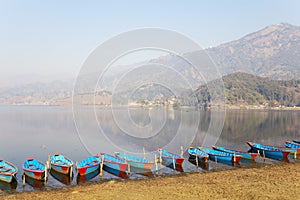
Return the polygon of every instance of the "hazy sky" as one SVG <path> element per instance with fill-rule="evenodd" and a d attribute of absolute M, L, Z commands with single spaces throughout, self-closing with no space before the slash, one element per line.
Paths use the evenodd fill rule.
<path fill-rule="evenodd" d="M 0 0 L 0 87 L 9 83 L 30 80 L 48 80 L 74 77 L 79 71 L 82 64 L 89 54 L 100 44 L 110 37 L 129 30 L 145 27 L 156 27 L 169 29 L 177 31 L 188 36 L 197 42 L 203 47 L 215 46 L 222 43 L 240 38 L 246 34 L 259 30 L 268 25 L 285 22 L 300 26 L 300 1 L 255 0 L 234 0 L 178 1 L 174 0 L 130 1 L 62 1 Z"/>

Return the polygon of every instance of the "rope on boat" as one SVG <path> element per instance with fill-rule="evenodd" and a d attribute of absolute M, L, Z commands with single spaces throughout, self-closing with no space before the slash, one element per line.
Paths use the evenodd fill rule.
<path fill-rule="evenodd" d="M 197 170 L 199 165 L 198 160 L 198 156 L 196 154 L 196 164 Z"/>
<path fill-rule="evenodd" d="M 144 157 L 142 158 L 146 159 L 146 154 L 144 146 L 143 149 L 143 153 Z"/>

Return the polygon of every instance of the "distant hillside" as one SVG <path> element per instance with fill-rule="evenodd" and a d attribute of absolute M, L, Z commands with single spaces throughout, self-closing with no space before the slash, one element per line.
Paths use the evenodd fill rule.
<path fill-rule="evenodd" d="M 223 76 L 229 74 L 239 71 L 241 71 L 256 75 L 273 79 L 279 79 L 283 80 L 298 79 L 300 78 L 300 27 L 284 23 L 275 25 L 271 25 L 261 30 L 247 35 L 240 39 L 227 43 L 212 48 L 206 50 L 218 66 Z"/>
<path fill-rule="evenodd" d="M 268 78 L 264 78 L 241 72 L 237 72 L 223 77 L 224 85 L 226 96 L 226 104 L 228 105 L 245 106 L 252 105 L 268 107 L 287 106 L 287 107 L 300 106 L 300 80 L 292 80 L 284 81 L 272 80 Z M 206 86 L 202 86 L 195 92 L 199 100 L 200 104 L 207 106 L 211 105 L 213 102 L 210 101 L 210 96 L 208 90 Z"/>
<path fill-rule="evenodd" d="M 61 99 L 70 98 L 72 93 L 72 81 L 55 81 L 48 83 L 44 83 L 38 82 L 40 83 L 27 84 L 22 86 L 10 88 L 0 88 L 0 105 L 49 105 L 56 102 L 56 101 Z"/>
<path fill-rule="evenodd" d="M 284 105 L 288 106 L 299 105 L 299 81 L 291 81 L 294 80 L 300 80 L 300 27 L 284 23 L 275 25 L 270 25 L 263 29 L 245 36 L 240 39 L 211 48 L 205 50 L 216 64 L 221 74 L 224 78 L 227 94 L 227 103 L 232 105 L 236 104 L 257 105 Z M 132 98 L 130 103 L 143 102 L 149 104 L 155 102 L 179 102 L 181 97 L 177 97 L 176 101 L 172 98 L 175 98 L 167 92 L 163 93 L 161 88 L 158 87 L 150 88 L 156 85 L 147 84 L 157 80 L 176 84 L 176 88 L 184 91 L 190 88 L 185 81 L 178 80 L 187 80 L 190 85 L 197 87 L 213 80 L 215 77 L 206 77 L 202 74 L 197 72 L 193 67 L 179 56 L 170 54 L 139 63 L 125 66 L 116 66 L 105 78 L 102 86 L 96 89 L 101 93 L 103 91 L 111 93 L 118 82 L 123 78 L 123 82 L 119 86 L 119 97 L 118 102 L 122 102 L 128 98 L 121 95 L 131 89 L 137 84 L 137 78 L 142 74 L 147 74 L 149 80 L 139 80 L 147 85 L 139 84 L 140 87 Z M 51 83 L 40 83 L 28 84 L 23 86 L 8 88 L 0 88 L 0 104 L 8 104 L 69 105 L 71 102 L 71 97 L 73 85 L 73 81 L 55 81 Z M 76 93 L 84 93 L 86 97 L 85 104 L 90 104 L 88 96 L 93 95 L 91 91 L 86 89 L 86 85 L 89 86 L 98 80 L 99 74 L 93 73 L 85 77 L 80 77 L 86 82 L 76 89 L 83 90 Z M 208 93 L 200 86 L 199 97 L 201 102 L 207 105 L 210 103 Z M 111 99 L 109 95 L 99 95 L 99 104 L 103 105 L 107 105 L 111 103 Z M 143 64 L 152 64 L 159 66 L 170 66 L 172 70 L 150 67 L 137 68 Z M 185 105 L 193 105 L 194 101 L 184 100 L 180 101 Z M 239 71 L 247 74 L 239 73 L 227 76 L 225 76 Z M 271 80 L 292 80 L 290 81 L 273 81 Z M 189 52 L 190 56 L 196 52 Z M 124 83 L 124 74 L 127 79 Z M 266 77 L 270 79 L 259 78 L 261 77 Z M 260 77 L 256 77 L 249 74 L 252 74 Z M 211 70 L 211 67 L 205 70 Z"/>

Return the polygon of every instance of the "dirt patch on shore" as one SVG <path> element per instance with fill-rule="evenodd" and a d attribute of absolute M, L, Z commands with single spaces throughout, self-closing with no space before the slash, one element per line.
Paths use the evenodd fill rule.
<path fill-rule="evenodd" d="M 8 195 L 0 198 L 9 200 L 16 199 L 65 199 L 76 199 L 82 200 L 89 199 L 130 199 L 137 200 L 141 199 L 145 200 L 150 199 L 300 199 L 300 163 L 288 163 L 290 164 L 269 165 L 257 168 L 242 168 L 231 170 L 202 173 L 192 173 L 176 176 L 156 178 L 148 180 L 136 180 L 116 181 L 114 180 L 102 183 L 90 184 L 61 189 L 37 192 L 27 192 Z"/>

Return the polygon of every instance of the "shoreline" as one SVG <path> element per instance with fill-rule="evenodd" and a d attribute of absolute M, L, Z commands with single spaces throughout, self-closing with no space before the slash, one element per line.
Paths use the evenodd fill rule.
<path fill-rule="evenodd" d="M 153 199 L 206 199 L 297 199 L 300 195 L 300 190 L 298 190 L 300 183 L 300 162 L 294 163 L 282 163 L 274 165 L 265 165 L 252 168 L 238 168 L 230 170 L 226 170 L 205 172 L 195 172 L 169 176 L 159 177 L 150 179 L 128 180 L 114 180 L 97 183 L 88 183 L 81 185 L 65 188 L 34 192 L 22 192 L 11 194 L 4 196 L 0 196 L 0 199 L 81 199 Z"/>
<path fill-rule="evenodd" d="M 300 111 L 300 107 L 267 107 L 269 108 L 264 107 L 252 106 L 232 106 L 226 105 L 224 110 L 231 110 L 252 111 Z M 177 110 L 181 108 L 181 109 L 186 110 L 195 109 L 195 107 L 184 106 L 180 107 L 175 107 L 155 106 L 147 106 L 149 107 L 143 106 L 116 106 L 113 108 L 127 108 L 138 109 L 136 108 L 145 109 L 154 109 L 158 108 L 168 110 Z M 6 107 L 4 106 L 11 107 L 68 107 L 72 108 L 72 105 L 55 105 L 31 104 L 0 104 L 0 107 Z M 102 108 L 107 109 L 111 108 L 111 105 L 105 106 L 99 105 L 93 106 L 95 105 L 82 105 L 79 107 L 86 108 Z M 212 110 L 216 111 L 221 109 L 206 109 L 208 111 Z M 198 108 L 198 110 L 205 111 L 205 109 L 203 109 Z"/>

